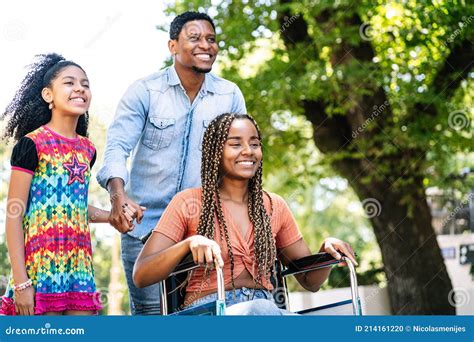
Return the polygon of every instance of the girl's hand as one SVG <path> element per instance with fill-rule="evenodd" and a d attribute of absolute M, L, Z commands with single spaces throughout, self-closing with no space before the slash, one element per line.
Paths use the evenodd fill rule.
<path fill-rule="evenodd" d="M 320 249 L 320 252 L 325 252 L 331 254 L 335 259 L 339 260 L 343 257 L 339 252 L 343 253 L 347 257 L 357 266 L 358 264 L 356 260 L 355 254 L 351 246 L 347 243 L 341 240 L 334 238 L 330 237 L 325 239 Z"/>
<path fill-rule="evenodd" d="M 188 238 L 189 248 L 193 255 L 194 263 L 202 265 L 206 263 L 209 265 L 213 265 L 215 260 L 217 261 L 219 266 L 223 268 L 224 264 L 221 254 L 221 251 L 219 246 L 216 242 L 205 237 L 200 235 L 195 235 Z"/>
<path fill-rule="evenodd" d="M 129 201 L 125 201 L 122 207 L 122 214 L 124 215 L 128 222 L 132 222 L 135 218 L 139 224 L 140 223 L 143 216 L 143 213 L 146 209 L 146 207 L 140 206 L 134 202 L 129 199 L 127 200 Z"/>
<path fill-rule="evenodd" d="M 121 233 L 125 233 L 129 232 L 133 230 L 135 226 L 133 222 L 135 220 L 140 224 L 143 217 L 143 212 L 147 209 L 139 205 L 130 199 L 123 193 L 117 193 L 111 197 L 112 208 L 109 217 L 109 223 L 116 229 Z"/>
<path fill-rule="evenodd" d="M 31 286 L 21 291 L 15 291 L 15 309 L 17 314 L 24 316 L 34 315 L 35 303 L 35 289 Z"/>

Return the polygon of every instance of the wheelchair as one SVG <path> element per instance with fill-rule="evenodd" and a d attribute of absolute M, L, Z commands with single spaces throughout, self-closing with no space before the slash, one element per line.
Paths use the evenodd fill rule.
<path fill-rule="evenodd" d="M 318 253 L 293 261 L 291 261 L 287 268 L 283 268 L 280 262 L 275 263 L 277 279 L 271 279 L 274 289 L 273 294 L 275 303 L 279 308 L 288 310 L 289 306 L 289 299 L 286 281 L 288 276 L 334 266 L 345 261 L 349 268 L 351 289 L 351 298 L 345 300 L 314 308 L 294 312 L 301 315 L 327 315 L 334 314 L 335 309 L 345 306 L 352 306 L 352 315 L 362 315 L 361 304 L 358 292 L 357 278 L 355 268 L 353 264 L 349 258 L 343 256 L 341 260 L 336 259 L 327 253 Z M 166 280 L 160 282 L 159 285 L 162 315 L 225 315 L 225 288 L 223 270 L 216 264 L 214 268 L 217 273 L 217 300 L 191 308 L 186 308 L 184 301 L 184 291 L 185 283 L 189 272 L 199 267 L 204 267 L 194 263 L 191 252 L 175 268 Z"/>

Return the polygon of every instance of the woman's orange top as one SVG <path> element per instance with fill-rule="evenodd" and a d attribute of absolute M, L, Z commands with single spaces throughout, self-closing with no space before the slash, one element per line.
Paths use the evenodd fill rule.
<path fill-rule="evenodd" d="M 177 242 L 181 241 L 191 236 L 196 235 L 201 209 L 202 188 L 192 188 L 176 194 L 164 212 L 154 231 L 160 233 Z M 223 213 L 228 228 L 234 256 L 234 278 L 238 277 L 245 268 L 256 280 L 258 268 L 255 262 L 254 243 L 254 231 L 253 224 L 248 230 L 244 237 L 233 220 L 232 215 L 223 204 Z M 302 238 L 290 209 L 281 197 L 273 193 L 269 193 L 273 203 L 273 211 L 270 221 L 277 249 L 284 248 L 296 242 Z M 187 292 L 197 292 L 215 290 L 217 286 L 216 272 L 210 272 L 210 276 L 205 276 L 203 267 L 193 271 L 186 289 Z M 217 214 L 215 220 L 216 227 L 215 232 L 215 241 L 220 245 L 222 257 L 224 262 L 224 280 L 226 285 L 231 283 L 230 260 L 225 238 L 221 239 L 218 227 Z M 264 194 L 264 204 L 268 214 L 270 212 L 270 199 Z M 262 279 L 263 286 L 269 290 L 273 289 L 269 279 Z"/>

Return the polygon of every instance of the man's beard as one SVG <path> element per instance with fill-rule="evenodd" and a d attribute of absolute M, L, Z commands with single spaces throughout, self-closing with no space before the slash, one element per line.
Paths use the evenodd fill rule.
<path fill-rule="evenodd" d="M 193 71 L 197 72 L 198 73 L 204 73 L 202 74 L 208 73 L 213 69 L 211 68 L 207 69 L 203 69 L 195 66 L 192 66 Z"/>

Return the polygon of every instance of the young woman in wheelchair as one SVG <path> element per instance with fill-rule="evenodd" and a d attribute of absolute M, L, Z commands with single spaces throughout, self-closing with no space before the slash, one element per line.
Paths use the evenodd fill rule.
<path fill-rule="evenodd" d="M 270 280 L 277 257 L 285 266 L 289 262 L 312 254 L 307 246 L 287 205 L 281 197 L 262 189 L 262 152 L 261 135 L 255 120 L 248 115 L 224 114 L 212 120 L 205 132 L 202 146 L 201 187 L 182 191 L 173 198 L 141 252 L 135 264 L 133 279 L 137 287 L 144 287 L 166 279 L 180 261 L 191 251 L 195 263 L 209 265 L 193 271 L 186 286 L 185 309 L 216 300 L 217 281 L 215 272 L 209 272 L 215 261 L 223 268 L 226 293 L 226 314 L 264 314 L 277 315 L 286 313 L 274 304 L 271 292 L 273 288 Z M 354 253 L 350 245 L 335 238 L 327 238 L 323 242 L 319 252 L 326 252 L 340 260 L 342 253 L 355 263 Z M 315 292 L 328 277 L 330 270 L 326 268 L 295 276 L 304 289 Z"/>

